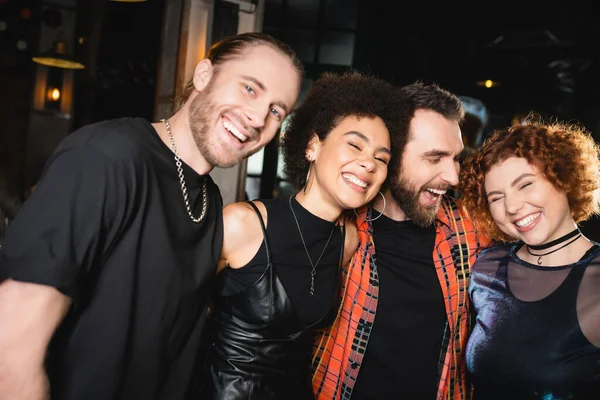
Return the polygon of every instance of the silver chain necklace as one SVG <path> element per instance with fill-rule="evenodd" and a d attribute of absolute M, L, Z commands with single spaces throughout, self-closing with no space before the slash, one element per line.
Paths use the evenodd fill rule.
<path fill-rule="evenodd" d="M 206 215 L 208 203 L 206 183 L 206 176 L 204 179 L 202 187 L 202 210 L 199 218 L 194 217 L 192 213 L 190 204 L 189 202 L 187 188 L 183 173 L 182 162 L 178 154 L 176 146 L 172 135 L 169 121 L 166 119 L 160 119 L 165 124 L 172 149 L 181 187 L 182 194 L 187 212 L 189 216 L 194 223 L 199 223 L 203 221 Z"/>
<path fill-rule="evenodd" d="M 289 206 L 297 226 L 298 231 L 308 259 L 312 268 L 311 271 L 311 281 L 310 294 L 311 298 L 314 294 L 315 288 L 315 282 L 316 268 L 329 244 L 334 230 L 335 228 L 335 224 L 331 231 L 328 239 L 317 261 L 313 264 L 312 260 L 307 248 L 298 220 L 292 206 L 292 197 L 296 196 L 289 196 Z"/>

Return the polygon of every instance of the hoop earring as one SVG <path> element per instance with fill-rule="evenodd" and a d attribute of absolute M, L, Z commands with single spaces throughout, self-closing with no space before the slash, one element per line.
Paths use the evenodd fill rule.
<path fill-rule="evenodd" d="M 377 217 L 369 219 L 364 219 L 360 217 L 356 211 L 356 209 L 353 209 L 354 213 L 358 219 L 359 219 L 365 222 L 371 222 L 376 220 L 382 216 L 384 214 L 386 206 L 386 201 L 385 197 L 381 191 L 379 191 L 379 193 L 382 197 L 383 201 L 383 209 L 379 215 Z"/>
<path fill-rule="evenodd" d="M 309 163 L 309 167 L 307 173 L 304 187 L 303 192 L 306 193 L 307 188 L 310 175 L 310 173 L 312 166 L 312 160 L 310 160 Z"/>

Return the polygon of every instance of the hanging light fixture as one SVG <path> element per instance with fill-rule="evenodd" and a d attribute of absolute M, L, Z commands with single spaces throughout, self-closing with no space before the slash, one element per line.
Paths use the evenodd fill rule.
<path fill-rule="evenodd" d="M 33 61 L 39 64 L 54 67 L 66 69 L 83 69 L 86 67 L 74 58 L 66 53 L 66 42 L 62 40 L 58 40 L 54 42 L 52 50 L 43 53 L 32 58 Z"/>

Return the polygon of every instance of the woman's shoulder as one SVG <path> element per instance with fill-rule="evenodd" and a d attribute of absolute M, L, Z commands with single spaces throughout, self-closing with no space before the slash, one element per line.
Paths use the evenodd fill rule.
<path fill-rule="evenodd" d="M 223 222 L 224 232 L 219 271 L 226 266 L 239 267 L 245 265 L 249 259 L 249 254 L 254 254 L 263 239 L 262 227 L 257 213 L 250 203 L 246 202 L 237 202 L 226 205 L 223 209 Z M 252 203 L 256 206 L 265 225 L 267 221 L 266 216 L 266 210 L 264 206 L 261 202 L 256 201 Z"/>
<path fill-rule="evenodd" d="M 476 261 L 473 265 L 472 269 L 473 273 L 479 272 L 487 270 L 491 267 L 492 269 L 496 269 L 498 265 L 502 262 L 506 261 L 510 256 L 512 250 L 516 243 L 503 243 L 494 245 L 483 250 L 481 252 L 478 256 Z"/>
<path fill-rule="evenodd" d="M 484 260 L 492 258 L 501 257 L 507 257 L 511 250 L 517 243 L 512 242 L 510 243 L 503 243 L 492 245 L 482 250 L 477 259 L 477 261 Z"/>
<path fill-rule="evenodd" d="M 239 219 L 244 220 L 252 216 L 256 217 L 256 213 L 250 202 L 235 202 L 227 205 L 223 208 L 223 213 L 224 221 L 232 223 Z M 262 212 L 265 206 L 259 201 L 253 201 L 252 203 Z"/>
<path fill-rule="evenodd" d="M 236 238 L 243 240 L 249 235 L 254 235 L 256 231 L 260 231 L 261 227 L 259 219 L 259 215 L 249 202 L 236 202 L 226 205 L 223 209 L 223 220 L 225 236 L 231 238 Z M 252 202 L 257 209 L 263 222 L 266 227 L 267 221 L 267 214 L 265 205 L 260 201 L 254 201 Z"/>

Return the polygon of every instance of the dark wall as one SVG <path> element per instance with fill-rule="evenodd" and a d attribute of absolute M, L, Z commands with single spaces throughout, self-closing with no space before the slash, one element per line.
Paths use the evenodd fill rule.
<path fill-rule="evenodd" d="M 40 16 L 36 9 L 39 2 L 29 0 L 11 1 L 0 1 L 0 19 L 4 24 L 4 28 L 0 32 L 0 120 L 2 124 L 0 131 L 0 180 L 2 180 L 2 196 L 20 196 L 25 157 L 26 137 L 33 85 L 34 70 L 31 58 L 37 47 L 37 34 Z"/>
<path fill-rule="evenodd" d="M 122 3 L 105 0 L 79 0 L 76 7 L 69 7 L 69 12 L 76 11 L 76 35 L 65 36 L 69 30 L 65 30 L 63 39 L 72 44 L 73 52 L 86 65 L 86 69 L 75 72 L 74 94 L 73 98 L 74 108 L 70 119 L 56 120 L 56 124 L 47 122 L 52 119 L 50 114 L 31 110 L 36 67 L 30 58 L 38 52 L 41 27 L 50 24 L 58 24 L 56 29 L 60 30 L 60 5 L 53 17 L 44 12 L 50 2 L 38 0 L 0 0 L 0 119 L 3 123 L 0 132 L 0 179 L 20 196 L 24 196 L 32 182 L 36 182 L 48 157 L 53 151 L 63 136 L 81 126 L 99 120 L 129 116 L 137 116 L 152 120 L 155 100 L 155 86 L 164 0 L 153 0 L 142 3 Z M 39 130 L 40 118 L 44 120 Z"/>
<path fill-rule="evenodd" d="M 600 109 L 600 54 L 597 50 L 600 45 L 600 13 L 581 1 L 560 2 L 554 5 L 538 0 L 491 2 L 449 2 L 445 1 L 391 2 L 380 0 L 361 0 L 354 67 L 373 72 L 399 84 L 407 83 L 418 79 L 435 82 L 457 94 L 471 96 L 482 100 L 493 114 L 495 124 L 509 123 L 512 117 L 535 111 L 544 117 L 554 117 L 579 120 L 592 130 L 598 130 Z M 500 82 L 500 86 L 490 89 L 479 86 L 475 82 L 491 78 Z"/>
<path fill-rule="evenodd" d="M 141 3 L 124 3 L 101 0 L 82 0 L 80 4 L 80 15 L 78 27 L 78 34 L 88 40 L 84 53 L 95 62 L 93 69 L 82 74 L 77 95 L 80 100 L 88 98 L 88 104 L 83 104 L 76 111 L 76 127 L 89 123 L 102 120 L 129 116 L 142 117 L 152 121 L 154 107 L 158 58 L 164 1 L 154 0 Z M 97 23 L 100 16 L 101 24 Z"/>

